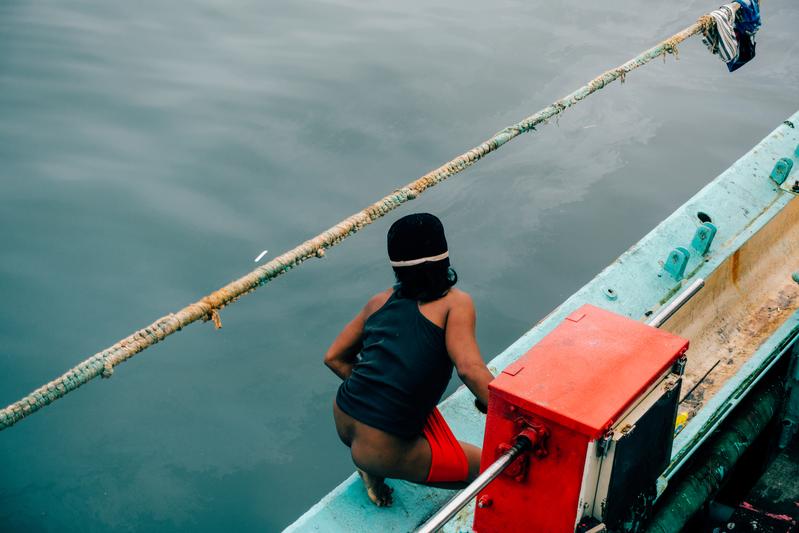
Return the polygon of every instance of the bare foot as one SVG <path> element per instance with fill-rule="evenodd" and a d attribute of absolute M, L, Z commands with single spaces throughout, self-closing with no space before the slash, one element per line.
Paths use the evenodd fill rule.
<path fill-rule="evenodd" d="M 384 479 L 372 476 L 360 469 L 357 469 L 366 489 L 367 495 L 372 502 L 379 507 L 387 507 L 392 505 L 393 501 L 393 489 L 384 482 Z"/>

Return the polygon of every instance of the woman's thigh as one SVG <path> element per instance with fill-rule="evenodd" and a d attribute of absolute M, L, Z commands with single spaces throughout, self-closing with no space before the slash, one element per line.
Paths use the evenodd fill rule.
<path fill-rule="evenodd" d="M 346 446 L 351 447 L 355 430 L 355 424 L 358 422 L 340 409 L 334 398 L 333 407 L 334 420 L 339 438 Z"/>
<path fill-rule="evenodd" d="M 351 447 L 352 458 L 356 465 L 368 473 L 380 477 L 386 477 L 420 483 L 425 482 L 429 472 L 432 458 L 429 443 L 422 436 L 409 440 L 402 439 L 371 427 L 359 427 Z"/>

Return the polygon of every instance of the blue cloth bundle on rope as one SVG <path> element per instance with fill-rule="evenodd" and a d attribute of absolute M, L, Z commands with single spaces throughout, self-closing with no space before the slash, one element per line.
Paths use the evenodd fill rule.
<path fill-rule="evenodd" d="M 735 29 L 741 32 L 749 35 L 753 35 L 757 32 L 761 25 L 761 21 L 758 0 L 734 0 L 741 6 L 737 12 Z"/>
<path fill-rule="evenodd" d="M 732 3 L 724 5 L 709 14 L 714 24 L 705 28 L 703 41 L 713 54 L 717 54 L 727 65 L 729 72 L 736 70 L 755 57 L 755 40 L 754 36 L 761 24 L 758 0 L 736 0 Z"/>

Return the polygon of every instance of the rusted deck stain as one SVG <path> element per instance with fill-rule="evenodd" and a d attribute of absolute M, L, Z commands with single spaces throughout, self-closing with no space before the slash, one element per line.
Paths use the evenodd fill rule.
<path fill-rule="evenodd" d="M 793 284 L 782 288 L 775 297 L 769 299 L 740 323 L 729 321 L 714 331 L 716 339 L 717 353 L 707 353 L 708 358 L 716 357 L 722 361 L 690 395 L 683 404 L 683 409 L 688 410 L 690 417 L 699 410 L 707 399 L 711 398 L 721 387 L 779 326 L 799 308 L 799 286 Z M 704 369 L 694 366 L 686 375 L 686 390 L 699 380 L 715 361 Z"/>

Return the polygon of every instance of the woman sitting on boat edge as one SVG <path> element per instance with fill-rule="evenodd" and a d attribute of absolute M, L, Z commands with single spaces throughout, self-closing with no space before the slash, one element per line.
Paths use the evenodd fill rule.
<path fill-rule="evenodd" d="M 392 505 L 392 489 L 383 481 L 387 477 L 449 489 L 462 488 L 478 475 L 481 449 L 457 440 L 436 407 L 448 384 L 454 366 L 460 378 L 477 398 L 476 403 L 484 412 L 488 397 L 488 384 L 493 378 L 480 355 L 475 336 L 475 310 L 471 298 L 466 292 L 453 288 L 458 276 L 450 266 L 447 244 L 442 224 L 433 214 L 421 213 L 406 216 L 396 221 L 388 231 L 388 253 L 397 281 L 395 286 L 372 297 L 356 317 L 344 327 L 325 355 L 325 364 L 343 380 L 334 402 L 334 417 L 339 437 L 348 447 L 371 501 L 379 506 Z"/>

